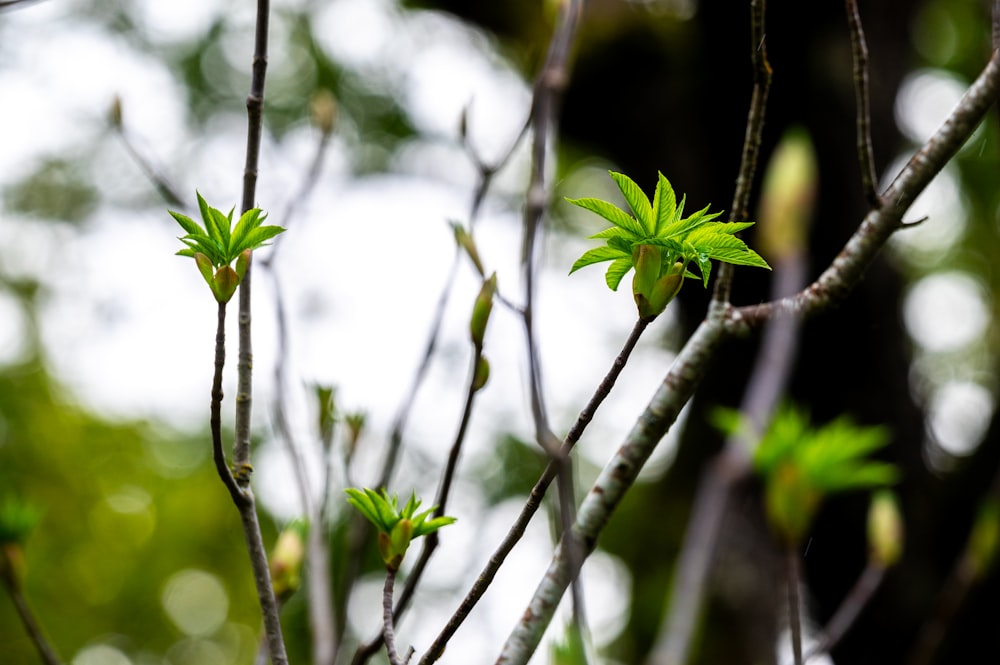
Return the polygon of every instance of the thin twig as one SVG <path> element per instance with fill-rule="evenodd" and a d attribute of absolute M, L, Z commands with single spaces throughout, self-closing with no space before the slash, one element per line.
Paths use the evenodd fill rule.
<path fill-rule="evenodd" d="M 836 646 L 853 625 L 880 586 L 885 576 L 886 569 L 884 565 L 871 559 L 862 572 L 857 581 L 827 624 L 821 637 L 804 655 L 804 661 L 808 661 L 813 657 L 823 653 L 827 653 Z"/>
<path fill-rule="evenodd" d="M 326 539 L 325 508 L 329 498 L 330 445 L 323 444 L 324 473 L 319 493 L 315 500 L 309 481 L 303 448 L 295 439 L 287 420 L 286 388 L 288 384 L 288 325 L 280 279 L 274 267 L 274 262 L 280 251 L 282 234 L 273 239 L 271 253 L 260 263 L 273 278 L 275 294 L 274 301 L 278 332 L 278 352 L 274 372 L 276 387 L 274 405 L 276 428 L 291 460 L 299 491 L 303 514 L 308 520 L 306 565 L 307 569 L 307 597 L 312 638 L 312 659 L 318 665 L 332 665 L 335 659 L 337 639 L 335 628 L 336 618 L 331 591 L 329 567 L 330 554 Z M 280 225 L 287 229 L 291 225 L 295 212 L 310 196 L 318 180 L 329 144 L 333 126 L 332 117 L 319 122 L 320 129 L 313 157 L 294 196 L 289 199 L 282 215 Z"/>
<path fill-rule="evenodd" d="M 575 513 L 571 463 L 569 459 L 561 455 L 559 441 L 550 428 L 546 409 L 538 343 L 534 328 L 534 304 L 537 255 L 535 249 L 549 197 L 545 179 L 550 135 L 555 135 L 556 115 L 559 98 L 569 79 L 568 56 L 582 9 L 581 0 L 563 0 L 544 64 L 535 80 L 531 117 L 533 133 L 531 153 L 531 172 L 523 220 L 521 267 L 523 279 L 523 302 L 520 312 L 524 327 L 529 379 L 530 401 L 536 441 L 560 467 L 558 477 L 561 533 L 568 534 Z M 574 618 L 580 636 L 586 635 L 583 624 L 582 591 L 573 579 Z M 575 538 L 564 538 L 566 555 L 581 565 L 585 555 L 577 548 Z"/>
<path fill-rule="evenodd" d="M 394 629 L 393 609 L 393 591 L 396 574 L 395 570 L 388 568 L 384 585 L 382 602 L 383 614 L 383 621 L 382 634 L 390 664 L 391 665 L 405 665 L 405 662 L 409 660 L 409 657 L 404 661 L 399 658 L 396 648 Z"/>
<path fill-rule="evenodd" d="M 803 665 L 801 621 L 801 605 L 799 589 L 800 574 L 799 570 L 800 566 L 798 551 L 794 545 L 787 545 L 786 550 L 786 562 L 788 609 L 788 619 L 794 665 Z"/>
<path fill-rule="evenodd" d="M 0 579 L 2 579 L 13 602 L 19 617 L 30 640 L 38 653 L 40 660 L 46 665 L 62 665 L 59 657 L 42 630 L 39 622 L 26 597 L 23 592 L 20 582 L 13 576 L 17 574 L 8 570 L 8 574 L 0 574 Z"/>
<path fill-rule="evenodd" d="M 288 663 L 281 627 L 278 606 L 271 581 L 266 552 L 263 544 L 254 496 L 250 484 L 251 473 L 250 448 L 252 393 L 251 282 L 252 260 L 247 267 L 239 288 L 239 346 L 237 366 L 237 382 L 235 436 L 233 451 L 233 463 L 236 470 L 235 479 L 240 499 L 233 497 L 240 515 L 264 624 L 272 665 L 284 665 Z M 254 207 L 263 121 L 262 112 L 267 56 L 269 13 L 269 0 L 258 0 L 251 84 L 246 103 L 248 114 L 248 129 L 243 183 L 242 212 Z"/>
<path fill-rule="evenodd" d="M 235 480 L 226 459 L 221 429 L 221 408 L 223 397 L 222 381 L 226 355 L 225 350 L 225 336 L 226 302 L 219 302 L 217 312 L 217 326 L 215 350 L 213 384 L 211 394 L 210 425 L 213 449 L 213 457 L 216 469 L 219 476 L 235 504 L 242 509 L 242 505 L 245 500 L 243 494 Z"/>
<path fill-rule="evenodd" d="M 845 0 L 852 45 L 853 65 L 856 104 L 857 148 L 861 175 L 862 187 L 865 197 L 871 207 L 877 208 L 880 204 L 876 186 L 877 180 L 874 164 L 873 148 L 871 138 L 868 49 L 856 0 Z"/>
<path fill-rule="evenodd" d="M 151 160 L 145 157 L 138 149 L 128 132 L 124 124 L 121 99 L 116 97 L 113 104 L 111 127 L 119 137 L 128 154 L 137 165 L 159 194 L 168 204 L 182 208 L 188 207 L 188 205 L 169 182 L 164 174 L 152 164 Z"/>
<path fill-rule="evenodd" d="M 489 587 L 507 556 L 523 535 L 528 524 L 539 507 L 549 486 L 558 473 L 561 465 L 559 459 L 569 459 L 569 454 L 591 421 L 600 405 L 611 391 L 643 332 L 653 319 L 647 318 L 637 321 L 623 347 L 606 375 L 568 433 L 560 449 L 558 459 L 550 459 L 546 467 L 530 493 L 518 517 L 457 609 L 421 660 L 419 665 L 429 665 L 439 659 L 448 642 L 461 625 Z"/>
<path fill-rule="evenodd" d="M 756 173 L 772 73 L 767 57 L 765 24 L 766 0 L 752 0 L 751 5 L 751 58 L 754 74 L 754 83 L 746 126 L 739 171 L 737 175 L 733 201 L 729 218 L 733 223 L 747 220 L 750 195 Z M 713 291 L 713 302 L 720 304 L 729 302 L 734 269 L 731 264 L 721 262 Z"/>

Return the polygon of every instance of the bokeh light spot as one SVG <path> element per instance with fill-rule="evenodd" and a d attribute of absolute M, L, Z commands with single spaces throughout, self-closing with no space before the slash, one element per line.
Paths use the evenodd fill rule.
<path fill-rule="evenodd" d="M 227 618 L 229 599 L 224 587 L 217 577 L 207 572 L 191 569 L 186 569 L 174 574 L 165 585 L 162 595 L 162 604 L 168 616 L 181 631 L 191 636 L 204 636 L 213 634 L 222 626 Z"/>
<path fill-rule="evenodd" d="M 904 301 L 904 316 L 907 329 L 915 341 L 928 351 L 944 352 L 960 349 L 981 336 L 989 323 L 989 314 L 980 283 L 967 273 L 955 271 L 935 273 L 918 281 L 910 290 Z"/>

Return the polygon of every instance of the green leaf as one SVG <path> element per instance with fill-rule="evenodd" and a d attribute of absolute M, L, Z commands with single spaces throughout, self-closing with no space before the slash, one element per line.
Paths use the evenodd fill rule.
<path fill-rule="evenodd" d="M 617 291 L 620 282 L 632 267 L 631 257 L 616 259 L 608 268 L 606 272 L 605 279 L 608 286 L 612 291 Z"/>
<path fill-rule="evenodd" d="M 769 269 L 767 262 L 733 234 L 751 226 L 752 222 L 726 223 L 715 221 L 722 213 L 709 211 L 709 205 L 684 219 L 683 214 L 686 198 L 681 196 L 680 202 L 666 177 L 659 173 L 652 204 L 636 183 L 629 176 L 611 171 L 611 175 L 634 213 L 634 217 L 611 203 L 592 198 L 566 199 L 571 203 L 591 211 L 611 222 L 613 226 L 592 235 L 591 239 L 604 240 L 605 246 L 589 250 L 573 263 L 570 273 L 589 265 L 606 261 L 613 262 L 606 272 L 606 282 L 611 290 L 616 290 L 622 278 L 636 264 L 636 248 L 644 246 L 661 248 L 661 265 L 647 264 L 634 294 L 640 312 L 660 311 L 658 305 L 669 301 L 683 283 L 683 279 L 672 279 L 669 286 L 664 284 L 652 289 L 669 271 L 674 275 L 700 279 L 706 288 L 712 271 L 712 260 Z M 700 277 L 687 268 L 692 261 L 697 264 Z"/>
<path fill-rule="evenodd" d="M 591 211 L 597 214 L 637 238 L 645 237 L 646 233 L 644 226 L 629 214 L 611 203 L 593 198 L 584 198 L 580 199 L 565 199 L 570 203 Z"/>
<path fill-rule="evenodd" d="M 252 208 L 241 215 L 232 233 L 230 240 L 230 246 L 235 248 L 241 246 L 247 234 L 252 230 L 259 227 L 267 217 L 259 208 Z"/>
<path fill-rule="evenodd" d="M 234 256 L 246 249 L 257 249 L 265 245 L 266 241 L 282 233 L 285 229 L 280 226 L 260 226 L 249 231 L 238 245 L 231 247 L 231 251 L 234 252 Z"/>
<path fill-rule="evenodd" d="M 652 205 L 656 220 L 655 230 L 654 235 L 658 236 L 662 234 L 663 230 L 674 220 L 674 215 L 676 211 L 676 195 L 669 181 L 663 176 L 662 172 L 658 172 L 658 183 L 654 195 L 653 205 Z"/>
<path fill-rule="evenodd" d="M 653 217 L 652 207 L 648 198 L 639 186 L 629 177 L 621 173 L 610 171 L 610 175 L 615 181 L 638 220 L 642 225 L 645 235 L 651 235 L 655 234 L 656 221 Z"/>
<path fill-rule="evenodd" d="M 597 263 L 625 258 L 631 261 L 631 253 L 605 246 L 589 250 L 582 255 L 573 265 L 570 271 L 570 274 L 583 267 Z"/>
<path fill-rule="evenodd" d="M 172 211 L 167 211 L 179 224 L 186 233 L 193 234 L 204 233 L 204 229 L 193 220 L 185 215 Z"/>

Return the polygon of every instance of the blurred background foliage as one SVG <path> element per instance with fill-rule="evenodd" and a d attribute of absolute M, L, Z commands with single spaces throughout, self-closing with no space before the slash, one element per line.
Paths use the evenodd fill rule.
<path fill-rule="evenodd" d="M 0 370 L 0 494 L 21 496 L 43 511 L 27 545 L 26 592 L 59 651 L 73 663 L 250 663 L 257 647 L 258 612 L 237 517 L 210 464 L 206 382 L 204 430 L 191 432 L 158 418 L 120 417 L 90 410 L 55 367 L 39 313 L 61 285 L 50 262 L 28 270 L 22 255 L 42 252 L 35 242 L 70 246 L 109 209 L 162 216 L 166 205 L 104 119 L 91 116 L 69 136 L 26 122 L 0 126 L 1 136 L 38 135 L 38 154 L 0 176 L 0 228 L 17 225 L 0 250 L 0 310 L 15 332 L 5 332 Z M 1000 422 L 996 410 L 1000 221 L 998 117 L 995 112 L 911 212 L 929 220 L 897 236 L 846 304 L 806 324 L 789 393 L 821 422 L 845 413 L 893 432 L 884 456 L 904 472 L 899 491 L 907 526 L 907 551 L 857 628 L 833 654 L 837 663 L 900 663 L 932 608 L 1000 465 Z M 606 168 L 623 171 L 651 190 L 658 169 L 694 201 L 729 207 L 751 86 L 748 4 L 725 0 L 590 0 L 582 22 L 560 120 L 555 198 L 589 189 L 601 197 Z M 438 148 L 454 145 L 459 118 L 442 111 L 430 121 L 409 103 L 407 58 L 455 30 L 502 77 L 520 76 L 521 96 L 531 83 L 551 30 L 553 2 L 296 2 L 275 2 L 266 101 L 265 172 L 309 129 L 311 101 L 323 90 L 336 98 L 339 180 L 381 173 L 452 179 L 472 193 L 467 180 L 442 167 Z M 226 177 L 198 145 L 243 132 L 243 105 L 249 81 L 248 3 L 216 2 L 200 23 L 166 35 L 158 29 L 152 2 L 73 2 L 55 12 L 46 1 L 0 11 L 0 77 L 28 56 L 11 50 L 19 12 L 50 12 L 51 20 L 108 40 L 128 58 L 159 63 L 170 79 L 190 143 L 146 146 L 152 165 L 189 190 Z M 767 49 L 775 73 L 761 164 L 787 128 L 801 125 L 812 137 L 821 172 L 809 247 L 812 277 L 827 265 L 865 214 L 854 148 L 854 108 L 849 43 L 843 3 L 768 2 Z M 690 410 L 673 458 L 635 488 L 606 531 L 600 548 L 625 564 L 630 575 L 618 590 L 628 603 L 616 633 L 600 646 L 608 662 L 641 663 L 658 638 L 672 571 L 701 472 L 722 441 L 704 416 L 709 408 L 737 405 L 757 346 L 752 338 L 723 351 L 726 375 L 709 375 Z M 859 3 L 870 48 L 874 147 L 879 175 L 907 156 L 947 110 L 935 107 L 978 75 L 990 52 L 990 4 L 984 0 L 888 0 Z M 774 550 L 762 535 L 758 487 L 746 487 L 729 522 L 695 663 L 772 663 L 778 611 L 761 610 L 774 587 Z M 828 619 L 865 564 L 864 496 L 844 496 L 822 507 L 805 563 L 810 611 L 818 624 Z M 486 507 L 525 495 L 543 462 L 535 449 L 511 432 L 496 431 L 494 453 L 468 468 Z M 938 662 L 973 662 L 1000 649 L 995 624 L 999 577 L 993 568 L 958 613 Z M 0 599 L 0 643 L 5 664 L 37 662 L 10 603 Z M 689 286 L 673 309 L 674 324 L 659 341 L 674 349 L 704 313 L 707 293 Z M 308 662 L 308 627 L 301 593 L 284 608 L 291 662 Z M 560 253 L 563 232 L 580 235 L 588 222 L 556 203 L 549 250 Z M 740 271 L 733 299 L 740 304 L 767 298 L 767 275 Z M 356 51 L 339 51 L 328 42 L 329 21 L 358 19 Z M 351 573 L 341 556 L 351 546 L 343 523 L 330 528 L 336 580 Z M 519 189 L 500 187 L 497 206 L 519 209 Z M 272 543 L 283 517 L 264 515 L 265 538 Z M 424 458 L 402 482 L 436 467 L 437 461 Z M 53 104 L 71 104 L 72 91 L 54 90 Z M 125 126 L 143 118 L 126 99 Z M 584 481 L 597 471 L 584 457 L 578 471 Z M 374 551 L 368 551 L 365 570 L 378 570 Z"/>

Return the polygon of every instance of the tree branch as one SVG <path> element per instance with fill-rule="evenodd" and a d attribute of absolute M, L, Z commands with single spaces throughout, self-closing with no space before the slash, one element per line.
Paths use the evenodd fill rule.
<path fill-rule="evenodd" d="M 880 203 L 876 187 L 877 177 L 875 172 L 873 151 L 871 136 L 868 49 L 856 0 L 846 0 L 846 9 L 852 44 L 853 70 L 856 103 L 857 147 L 861 175 L 862 187 L 865 197 L 871 207 L 876 208 Z"/>
<path fill-rule="evenodd" d="M 767 58 L 765 22 L 766 0 L 752 0 L 751 5 L 751 59 L 754 71 L 754 84 L 746 126 L 743 148 L 729 220 L 733 222 L 745 221 L 748 217 L 749 198 L 756 172 L 766 112 L 767 100 L 771 83 L 772 71 Z M 729 303 L 734 268 L 731 264 L 721 263 L 713 291 L 713 303 Z"/>
<path fill-rule="evenodd" d="M 838 256 L 817 281 L 795 296 L 758 306 L 735 308 L 713 302 L 706 318 L 684 346 L 665 378 L 623 444 L 602 470 L 580 508 L 572 532 L 564 535 L 582 543 L 583 551 L 589 554 L 595 546 L 597 538 L 658 442 L 667 431 L 705 373 L 708 363 L 720 343 L 730 335 L 747 333 L 751 328 L 780 313 L 798 316 L 815 313 L 845 297 L 893 231 L 899 227 L 901 218 L 916 197 L 967 139 L 995 100 L 1000 86 L 1000 53 L 994 52 L 993 57 L 939 130 L 909 162 L 883 196 L 883 207 L 870 213 Z M 579 570 L 572 569 L 561 544 L 524 614 L 505 644 L 497 663 L 523 665 L 537 647 L 562 595 Z"/>

